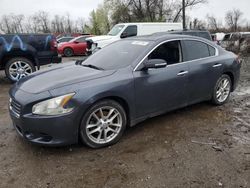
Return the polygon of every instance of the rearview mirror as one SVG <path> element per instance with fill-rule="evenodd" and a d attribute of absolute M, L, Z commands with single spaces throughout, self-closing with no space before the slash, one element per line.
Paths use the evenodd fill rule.
<path fill-rule="evenodd" d="M 163 68 L 167 66 L 167 62 L 163 59 L 151 59 L 147 61 L 144 63 L 144 69 L 152 69 Z"/>
<path fill-rule="evenodd" d="M 80 43 L 78 41 L 74 41 L 75 45 L 76 44 Z"/>

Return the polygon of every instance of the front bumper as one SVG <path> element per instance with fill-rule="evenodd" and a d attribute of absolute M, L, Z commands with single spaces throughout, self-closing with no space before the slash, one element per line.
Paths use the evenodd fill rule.
<path fill-rule="evenodd" d="M 38 116 L 31 114 L 23 116 L 17 117 L 15 113 L 10 109 L 10 114 L 14 127 L 19 135 L 28 141 L 35 144 L 51 146 L 60 146 L 74 144 L 78 142 L 78 126 L 74 123 L 74 119 L 73 114 L 70 114 L 62 116 L 58 116 L 48 117 Z"/>

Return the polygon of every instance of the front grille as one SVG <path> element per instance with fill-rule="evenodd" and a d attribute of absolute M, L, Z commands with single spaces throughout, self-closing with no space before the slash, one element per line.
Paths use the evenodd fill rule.
<path fill-rule="evenodd" d="M 23 107 L 19 104 L 21 103 L 19 103 L 15 100 L 12 98 L 10 98 L 10 109 L 18 116 L 20 116 L 21 112 L 21 109 Z"/>

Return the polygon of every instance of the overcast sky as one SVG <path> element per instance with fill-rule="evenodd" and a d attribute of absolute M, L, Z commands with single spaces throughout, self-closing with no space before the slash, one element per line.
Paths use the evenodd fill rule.
<path fill-rule="evenodd" d="M 51 15 L 58 14 L 62 15 L 67 12 L 74 18 L 83 17 L 86 19 L 88 19 L 90 11 L 96 8 L 99 4 L 103 2 L 103 0 L 0 0 L 0 15 L 13 13 L 18 14 L 30 15 L 35 12 L 39 10 L 43 10 L 48 11 Z M 187 12 L 193 17 L 205 18 L 207 14 L 213 15 L 219 18 L 223 21 L 226 11 L 235 8 L 239 8 L 244 14 L 244 18 L 250 21 L 250 10 L 249 12 L 250 4 L 250 0 L 208 0 L 209 2 L 208 4 L 199 6 Z"/>

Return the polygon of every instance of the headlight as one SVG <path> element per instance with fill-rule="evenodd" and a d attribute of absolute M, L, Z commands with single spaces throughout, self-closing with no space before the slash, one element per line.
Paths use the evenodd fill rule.
<path fill-rule="evenodd" d="M 34 105 L 32 108 L 32 113 L 38 115 L 58 115 L 71 112 L 73 109 L 74 108 L 70 108 L 66 107 L 66 105 L 69 101 L 75 94 L 76 93 L 72 93 L 65 95 L 50 99 L 39 103 Z"/>
<path fill-rule="evenodd" d="M 97 48 L 98 44 L 97 43 L 93 43 L 91 46 L 91 50 L 93 51 Z"/>

